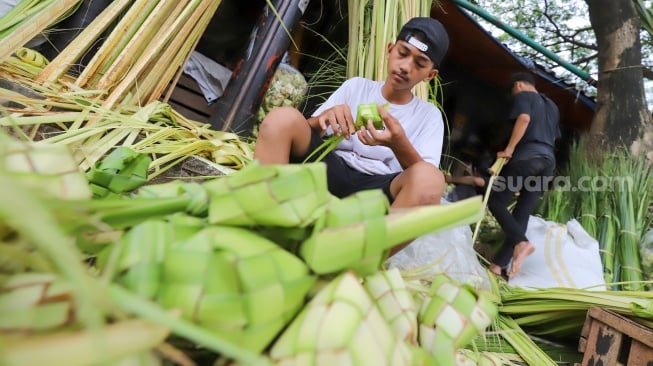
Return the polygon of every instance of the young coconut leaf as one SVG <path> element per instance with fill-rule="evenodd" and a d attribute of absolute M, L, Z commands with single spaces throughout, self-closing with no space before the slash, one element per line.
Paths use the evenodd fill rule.
<path fill-rule="evenodd" d="M 75 312 L 71 298 L 72 292 L 69 284 L 52 274 L 22 273 L 11 276 L 0 288 L 0 332 L 36 332 L 56 330 L 71 324 L 75 321 Z"/>
<path fill-rule="evenodd" d="M 88 180 L 96 198 L 103 197 L 112 194 L 121 194 L 133 191 L 147 182 L 147 171 L 151 162 L 149 156 L 138 153 L 126 147 L 118 147 L 111 152 L 107 157 L 95 164 L 87 174 Z"/>
<path fill-rule="evenodd" d="M 163 274 L 163 264 L 166 253 L 176 245 L 184 241 L 204 228 L 206 224 L 202 219 L 179 214 L 169 216 L 164 220 L 148 220 L 133 227 L 114 244 L 107 247 L 97 255 L 97 265 L 103 272 L 103 276 L 121 284 L 126 288 L 141 296 L 151 299 L 155 298 L 160 288 Z"/>
<path fill-rule="evenodd" d="M 114 364 L 127 358 L 148 352 L 164 341 L 169 334 L 169 329 L 151 322 L 135 319 L 121 321 L 107 326 L 102 332 L 98 332 L 90 330 L 76 330 L 71 332 L 11 337 L 0 336 L 0 364 L 8 366 L 37 365 L 56 365 L 79 366 L 102 364 Z"/>

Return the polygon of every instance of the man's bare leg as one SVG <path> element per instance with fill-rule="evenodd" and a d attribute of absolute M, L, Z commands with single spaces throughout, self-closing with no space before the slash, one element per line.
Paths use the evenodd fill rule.
<path fill-rule="evenodd" d="M 443 195 L 446 185 L 444 176 L 442 172 L 431 164 L 426 162 L 420 162 L 408 168 L 398 175 L 391 183 L 390 190 L 394 198 L 391 208 L 402 208 L 426 205 L 438 205 Z"/>
<path fill-rule="evenodd" d="M 503 275 L 502 274 L 502 267 L 496 264 L 492 263 L 491 265 L 490 263 L 489 269 L 491 272 L 499 276 Z"/>
<path fill-rule="evenodd" d="M 311 128 L 301 113 L 296 109 L 289 107 L 278 107 L 269 112 L 262 122 L 259 131 L 258 137 L 255 144 L 254 158 L 263 164 L 284 164 L 289 162 L 290 155 L 300 156 L 306 153 L 310 143 L 311 133 Z"/>
<path fill-rule="evenodd" d="M 535 246 L 528 241 L 522 241 L 515 246 L 513 253 L 512 264 L 508 276 L 511 277 L 517 274 L 521 269 L 524 259 L 535 251 Z"/>

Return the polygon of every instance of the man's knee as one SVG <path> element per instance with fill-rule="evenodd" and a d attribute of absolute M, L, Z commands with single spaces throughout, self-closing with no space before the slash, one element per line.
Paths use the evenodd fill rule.
<path fill-rule="evenodd" d="M 417 204 L 422 205 L 435 204 L 439 204 L 445 189 L 445 179 L 443 173 L 430 163 L 424 162 L 419 162 L 408 169 L 404 171 L 403 183 L 399 190 L 409 190 L 415 198 Z"/>
<path fill-rule="evenodd" d="M 441 189 L 443 191 L 446 184 L 444 175 L 438 168 L 431 164 L 423 161 L 412 166 L 408 169 L 410 176 L 411 180 L 415 181 L 416 183 L 429 186 L 433 188 Z"/>
<path fill-rule="evenodd" d="M 262 123 L 273 124 L 284 124 L 282 123 L 290 124 L 295 123 L 299 121 L 305 121 L 304 115 L 296 108 L 290 107 L 277 107 L 269 112 L 263 119 Z"/>
<path fill-rule="evenodd" d="M 263 162 L 280 162 L 287 163 L 291 156 L 301 156 L 305 154 L 309 147 L 311 139 L 311 128 L 306 119 L 300 111 L 292 107 L 278 107 L 269 112 L 263 120 L 261 124 L 255 146 L 254 157 Z"/>
<path fill-rule="evenodd" d="M 305 123 L 306 120 L 300 111 L 295 108 L 286 106 L 282 107 L 279 107 L 272 110 L 267 114 L 261 123 L 261 130 L 285 131 L 287 132 L 286 128 L 290 128 L 294 125 L 302 123 Z"/>

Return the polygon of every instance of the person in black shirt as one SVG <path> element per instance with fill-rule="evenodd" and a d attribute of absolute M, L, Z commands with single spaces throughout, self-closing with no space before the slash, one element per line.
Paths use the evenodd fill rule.
<path fill-rule="evenodd" d="M 536 90 L 534 78 L 530 73 L 516 73 L 511 79 L 513 102 L 509 117 L 515 121 L 509 141 L 504 150 L 497 153 L 497 158 L 509 159 L 496 180 L 489 198 L 488 207 L 505 233 L 505 241 L 491 263 L 490 270 L 499 276 L 513 260 L 507 274 L 510 278 L 519 272 L 525 258 L 534 252 L 535 248 L 525 235 L 530 214 L 536 206 L 538 200 L 546 189 L 555 168 L 554 142 L 560 136 L 559 119 L 559 111 L 555 103 Z M 518 193 L 517 201 L 512 213 L 507 207 Z"/>

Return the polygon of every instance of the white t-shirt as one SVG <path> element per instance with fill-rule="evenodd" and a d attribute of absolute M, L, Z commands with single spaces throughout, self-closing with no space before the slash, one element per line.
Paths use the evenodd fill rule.
<path fill-rule="evenodd" d="M 442 149 L 444 132 L 444 126 L 441 112 L 431 103 L 426 102 L 415 96 L 409 103 L 401 105 L 391 104 L 382 96 L 381 91 L 384 81 L 374 81 L 359 77 L 346 80 L 312 115 L 317 116 L 327 109 L 339 104 L 348 104 L 354 118 L 359 104 L 375 103 L 384 105 L 389 104 L 388 112 L 400 122 L 404 129 L 409 140 L 423 159 L 439 168 Z M 355 134 L 351 139 L 342 141 L 334 150 L 350 167 L 367 174 L 388 174 L 403 171 L 402 167 L 390 148 L 382 146 L 369 146 L 362 143 Z"/>

